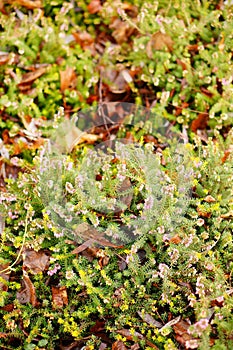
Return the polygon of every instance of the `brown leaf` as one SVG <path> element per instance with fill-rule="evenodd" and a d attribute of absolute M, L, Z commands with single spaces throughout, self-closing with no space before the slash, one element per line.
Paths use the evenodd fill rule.
<path fill-rule="evenodd" d="M 175 244 L 179 244 L 180 243 L 182 239 L 180 238 L 178 234 L 176 234 L 176 235 L 172 237 L 169 241 L 170 242 L 174 243 Z"/>
<path fill-rule="evenodd" d="M 180 320 L 180 321 L 173 325 L 172 327 L 175 333 L 175 339 L 183 346 L 185 346 L 186 342 L 187 341 L 193 339 L 193 338 L 188 332 L 189 326 L 190 328 L 190 323 L 184 320 Z"/>
<path fill-rule="evenodd" d="M 22 85 L 30 86 L 32 83 L 46 72 L 46 68 L 45 67 L 41 67 L 31 72 L 25 73 L 22 77 L 21 81 L 18 85 L 19 87 L 23 89 L 23 87 Z"/>
<path fill-rule="evenodd" d="M 26 249 L 24 252 L 23 257 L 24 259 L 23 266 L 29 268 L 31 273 L 36 274 L 40 272 L 42 272 L 46 269 L 47 269 L 49 262 L 49 257 L 42 251 L 37 252 L 33 250 L 29 249 Z"/>
<path fill-rule="evenodd" d="M 126 347 L 122 341 L 118 341 L 114 342 L 112 346 L 112 350 L 127 350 L 128 348 Z"/>
<path fill-rule="evenodd" d="M 173 41 L 170 36 L 159 31 L 155 33 L 154 33 L 151 38 L 147 44 L 146 49 L 147 54 L 149 58 L 152 58 L 153 54 L 153 50 L 164 50 L 166 47 L 170 52 L 173 51 Z"/>
<path fill-rule="evenodd" d="M 17 300 L 22 304 L 30 303 L 34 306 L 38 305 L 37 304 L 37 300 L 36 295 L 35 288 L 28 275 L 26 271 L 24 269 L 23 272 L 23 278 L 22 283 L 21 281 L 22 286 L 21 290 L 17 292 L 16 297 L 17 295 Z"/>
<path fill-rule="evenodd" d="M 7 281 L 9 281 L 9 277 L 11 276 L 7 273 L 9 271 L 3 271 L 5 270 L 9 267 L 9 263 L 5 263 L 7 264 L 0 264 L 0 277 L 5 281 L 0 281 L 0 291 L 3 290 L 1 291 L 6 291 L 8 290 Z"/>
<path fill-rule="evenodd" d="M 17 4 L 21 6 L 26 7 L 28 9 L 32 9 L 41 8 L 42 6 L 42 1 L 40 0 L 10 0 L 9 2 L 9 0 L 6 2 L 10 3 Z"/>
<path fill-rule="evenodd" d="M 194 133 L 195 132 L 199 129 L 205 129 L 207 127 L 207 123 L 209 119 L 208 113 L 199 113 L 198 117 L 196 118 L 198 119 L 193 120 L 191 124 L 191 129 Z"/>
<path fill-rule="evenodd" d="M 230 210 L 228 213 L 224 214 L 223 213 L 220 217 L 224 219 L 232 219 L 233 217 L 233 210 Z"/>
<path fill-rule="evenodd" d="M 68 301 L 67 290 L 65 286 L 59 287 L 52 286 L 52 293 L 53 309 L 60 308 L 61 308 L 65 305 L 68 305 Z"/>
<path fill-rule="evenodd" d="M 144 322 L 145 322 L 150 325 L 154 326 L 158 328 L 162 328 L 163 326 L 163 324 L 162 323 L 155 320 L 152 316 L 147 313 L 143 313 L 139 311 L 137 312 Z"/>
<path fill-rule="evenodd" d="M 139 339 L 144 339 L 147 345 L 154 349 L 156 349 L 158 350 L 158 347 L 154 344 L 148 340 L 140 333 L 136 331 L 133 334 L 129 331 L 131 330 L 125 329 L 120 329 L 122 330 L 118 330 L 117 333 L 122 335 L 123 336 L 128 340 L 133 340 L 133 338 L 137 337 Z"/>
<path fill-rule="evenodd" d="M 119 246 L 112 243 L 106 239 L 104 238 L 103 233 L 100 232 L 96 229 L 90 225 L 86 224 L 88 223 L 83 223 L 79 225 L 78 226 L 74 232 L 76 235 L 85 239 L 85 245 L 88 241 L 88 246 L 92 243 L 97 243 L 103 246 L 106 246 L 114 248 L 122 248 L 122 246 Z M 79 252 L 79 247 L 72 252 Z"/>
<path fill-rule="evenodd" d="M 110 91 L 115 94 L 120 94 L 126 92 L 126 90 L 129 90 L 129 85 L 128 85 L 132 80 L 130 73 L 127 69 L 121 70 L 122 71 L 117 70 L 114 68 L 107 68 L 109 69 L 105 69 L 102 73 L 102 78 L 104 82 L 108 85 L 109 91 Z"/>
<path fill-rule="evenodd" d="M 205 197 L 204 200 L 205 202 L 210 203 L 216 202 L 216 199 L 210 195 L 209 195 Z"/>
<path fill-rule="evenodd" d="M 94 55 L 96 54 L 96 51 L 93 37 L 87 32 L 85 31 L 81 32 L 76 32 L 72 34 L 74 37 L 76 42 L 80 45 L 83 50 L 89 50 L 93 56 Z"/>
<path fill-rule="evenodd" d="M 98 12 L 102 9 L 101 1 L 99 0 L 91 0 L 91 1 L 87 7 L 88 10 L 90 14 L 94 14 Z"/>
<path fill-rule="evenodd" d="M 212 214 L 210 213 L 212 212 L 208 212 L 203 209 L 201 209 L 198 207 L 197 206 L 197 211 L 199 215 L 206 218 L 210 218 Z"/>
<path fill-rule="evenodd" d="M 208 97 L 211 98 L 215 95 L 207 89 L 203 87 L 200 87 L 201 92 Z"/>
<path fill-rule="evenodd" d="M 0 55 L 0 65 L 3 65 L 7 63 L 10 57 L 8 53 L 1 52 Z"/>
<path fill-rule="evenodd" d="M 63 93 L 65 91 L 63 90 L 69 89 L 71 90 L 75 88 L 76 86 L 77 79 L 76 74 L 73 68 L 68 66 L 67 66 L 65 70 L 66 71 L 60 71 L 60 88 Z"/>
<path fill-rule="evenodd" d="M 112 29 L 114 29 L 112 33 L 113 38 L 116 40 L 117 44 L 121 44 L 128 41 L 128 40 L 132 34 L 136 32 L 135 28 L 131 27 L 126 21 L 124 22 L 119 18 L 115 18 L 109 27 Z"/>
<path fill-rule="evenodd" d="M 91 327 L 89 331 L 93 334 L 95 334 L 99 332 L 104 330 L 105 329 L 105 325 L 106 321 L 103 321 L 97 320 L 93 326 Z"/>

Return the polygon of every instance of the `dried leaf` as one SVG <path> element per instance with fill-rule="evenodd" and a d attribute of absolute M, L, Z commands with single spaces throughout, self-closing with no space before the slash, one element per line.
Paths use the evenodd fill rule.
<path fill-rule="evenodd" d="M 18 85 L 19 87 L 23 89 L 22 85 L 28 85 L 28 86 L 32 84 L 32 83 L 46 72 L 46 68 L 44 67 L 40 67 L 42 68 L 39 68 L 34 71 L 27 73 L 25 73 L 22 77 L 21 81 Z"/>
<path fill-rule="evenodd" d="M 112 350 L 126 350 L 128 349 L 122 341 L 117 341 L 115 342 L 114 342 L 112 346 Z"/>
<path fill-rule="evenodd" d="M 228 213 L 224 214 L 223 213 L 220 217 L 224 219 L 232 219 L 233 217 L 233 210 L 230 210 Z"/>
<path fill-rule="evenodd" d="M 76 87 L 77 77 L 75 72 L 73 68 L 68 66 L 67 66 L 65 70 L 66 71 L 60 71 L 60 88 L 63 93 L 66 89 L 70 89 L 71 90 L 75 88 Z"/>
<path fill-rule="evenodd" d="M 98 12 L 102 9 L 101 1 L 99 0 L 91 0 L 91 1 L 87 7 L 88 10 L 90 14 L 94 14 Z"/>
<path fill-rule="evenodd" d="M 26 249 L 24 252 L 23 257 L 24 259 L 23 266 L 29 268 L 31 273 L 36 274 L 40 272 L 42 272 L 46 269 L 47 269 L 49 262 L 49 257 L 42 251 L 37 252 L 33 250 L 29 249 Z"/>
<path fill-rule="evenodd" d="M 198 119 L 193 120 L 191 124 L 191 129 L 194 133 L 195 132 L 199 129 L 204 129 L 208 126 L 207 125 L 209 118 L 208 113 L 199 113 L 198 117 L 196 118 Z"/>
<path fill-rule="evenodd" d="M 3 65 L 7 63 L 10 57 L 8 53 L 2 52 L 0 52 L 0 65 Z"/>
<path fill-rule="evenodd" d="M 154 349 L 156 349 L 158 350 L 158 347 L 154 344 L 148 340 L 140 333 L 135 331 L 133 334 L 129 331 L 131 330 L 125 329 L 120 329 L 122 330 L 118 330 L 117 333 L 122 335 L 123 336 L 128 340 L 133 340 L 133 338 L 137 337 L 139 339 L 144 339 L 147 345 Z"/>
<path fill-rule="evenodd" d="M 36 295 L 35 288 L 28 275 L 26 271 L 24 269 L 23 272 L 23 278 L 22 283 L 21 281 L 22 286 L 21 290 L 17 292 L 16 297 L 17 295 L 17 300 L 22 304 L 30 303 L 34 306 L 38 305 L 37 304 L 37 300 Z"/>
<path fill-rule="evenodd" d="M 3 290 L 1 291 L 6 291 L 8 290 L 7 281 L 9 281 L 9 277 L 10 277 L 8 273 L 7 272 L 9 271 L 1 272 L 2 271 L 6 270 L 9 266 L 11 264 L 7 263 L 5 264 L 0 264 L 0 276 L 3 280 L 4 281 L 0 281 L 0 291 Z"/>
<path fill-rule="evenodd" d="M 170 36 L 159 31 L 155 33 L 154 33 L 151 38 L 147 44 L 146 49 L 147 54 L 149 58 L 152 58 L 153 54 L 153 50 L 164 50 L 164 48 L 167 48 L 170 52 L 173 51 L 173 41 Z"/>
<path fill-rule="evenodd" d="M 210 195 L 209 195 L 205 197 L 204 200 L 205 202 L 210 203 L 216 202 L 216 199 Z"/>
<path fill-rule="evenodd" d="M 83 50 L 89 50 L 93 56 L 94 54 L 95 56 L 96 52 L 95 45 L 93 37 L 87 32 L 85 31 L 81 32 L 76 32 L 72 34 L 76 42 L 80 45 Z"/>
<path fill-rule="evenodd" d="M 182 240 L 177 233 L 176 235 L 172 237 L 169 241 L 170 242 L 174 243 L 175 244 L 179 244 Z"/>
<path fill-rule="evenodd" d="M 95 334 L 99 332 L 104 330 L 105 329 L 105 325 L 106 321 L 103 321 L 97 320 L 93 326 L 91 327 L 89 331 L 93 334 Z"/>
<path fill-rule="evenodd" d="M 142 313 L 141 311 L 137 311 L 137 312 L 144 322 L 145 322 L 150 325 L 154 326 L 158 328 L 162 328 L 163 326 L 163 324 L 162 323 L 155 320 L 152 316 L 147 313 Z"/>
<path fill-rule="evenodd" d="M 120 94 L 126 92 L 126 90 L 130 88 L 129 87 L 128 82 L 129 84 L 132 80 L 130 72 L 126 69 L 119 71 L 114 68 L 107 68 L 109 69 L 105 69 L 102 73 L 102 77 L 103 81 L 107 84 L 110 91 L 115 94 Z"/>
<path fill-rule="evenodd" d="M 42 1 L 40 0 L 9 0 L 6 2 L 10 3 L 17 4 L 21 6 L 26 7 L 28 9 L 32 9 L 41 8 L 42 6 Z"/>
<path fill-rule="evenodd" d="M 199 209 L 201 208 L 197 207 L 197 211 L 199 215 L 206 218 L 210 218 L 212 214 L 211 212 L 204 211 L 204 209 Z"/>
<path fill-rule="evenodd" d="M 200 87 L 201 92 L 208 97 L 211 98 L 214 96 L 214 93 L 213 93 L 207 89 L 203 87 Z"/>
<path fill-rule="evenodd" d="M 65 305 L 68 305 L 68 301 L 67 290 L 65 286 L 60 287 L 56 287 L 52 286 L 52 293 L 53 309 L 60 308 L 61 308 Z"/>
<path fill-rule="evenodd" d="M 128 41 L 128 40 L 132 34 L 136 31 L 135 28 L 131 27 L 126 21 L 124 22 L 119 18 L 115 18 L 112 23 L 109 27 L 112 29 L 114 29 L 112 33 L 113 38 L 116 40 L 117 44 L 121 44 Z"/>
<path fill-rule="evenodd" d="M 90 225 L 89 225 L 85 223 L 78 225 L 74 232 L 77 236 L 81 237 L 85 240 L 86 244 L 88 241 L 88 244 L 94 242 L 99 244 L 103 246 L 106 246 L 114 248 L 120 248 L 123 246 L 119 246 L 112 243 L 106 239 L 104 238 L 103 233 L 100 232 L 96 229 Z M 72 252 L 76 251 L 75 252 L 77 251 L 76 249 Z M 77 250 L 79 248 L 78 246 Z"/>
<path fill-rule="evenodd" d="M 190 328 L 190 323 L 184 320 L 180 320 L 180 321 L 173 325 L 173 327 L 172 327 L 175 333 L 175 338 L 177 341 L 179 343 L 183 346 L 185 346 L 187 341 L 194 339 L 188 332 L 189 326 Z"/>

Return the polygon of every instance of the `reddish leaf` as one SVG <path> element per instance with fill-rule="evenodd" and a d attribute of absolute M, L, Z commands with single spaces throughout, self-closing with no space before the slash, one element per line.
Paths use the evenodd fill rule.
<path fill-rule="evenodd" d="M 207 89 L 203 87 L 200 87 L 201 92 L 208 97 L 211 98 L 215 95 Z"/>
<path fill-rule="evenodd" d="M 184 62 L 177 58 L 176 63 L 177 61 L 177 65 L 178 63 L 182 68 L 182 70 L 187 70 L 187 66 Z"/>
<path fill-rule="evenodd" d="M 0 308 L 0 310 L 4 310 L 5 311 L 10 312 L 14 310 L 14 304 L 9 304 L 5 305 L 5 306 Z"/>
<path fill-rule="evenodd" d="M 180 238 L 178 234 L 176 234 L 176 235 L 172 237 L 169 241 L 170 242 L 174 243 L 175 244 L 179 244 L 180 243 L 182 239 Z"/>
<path fill-rule="evenodd" d="M 200 113 L 197 118 L 198 119 L 193 120 L 191 125 L 191 129 L 194 133 L 195 132 L 199 129 L 205 129 L 207 127 L 207 123 L 209 118 L 208 113 Z"/>
<path fill-rule="evenodd" d="M 91 0 L 90 4 L 87 7 L 88 10 L 90 14 L 94 14 L 98 12 L 102 9 L 101 1 L 99 0 Z"/>
<path fill-rule="evenodd" d="M 23 266 L 29 268 L 31 273 L 36 274 L 40 272 L 42 272 L 46 269 L 47 269 L 49 262 L 49 257 L 42 251 L 37 252 L 33 250 L 29 249 L 26 249 L 24 252 L 23 256 L 24 258 Z"/>
<path fill-rule="evenodd" d="M 67 89 L 74 89 L 76 86 L 77 79 L 76 74 L 73 68 L 71 67 L 66 67 L 65 71 L 60 71 L 60 87 L 62 92 Z"/>
<path fill-rule="evenodd" d="M 25 73 L 22 77 L 21 81 L 18 85 L 20 89 L 24 89 L 23 85 L 30 86 L 32 83 L 46 72 L 46 68 L 42 67 L 40 68 L 39 68 L 34 71 L 27 73 Z"/>
<path fill-rule="evenodd" d="M 38 305 L 37 304 L 37 300 L 36 295 L 35 288 L 28 275 L 26 271 L 24 269 L 23 272 L 23 278 L 22 283 L 21 281 L 22 286 L 21 290 L 17 292 L 17 300 L 22 304 L 30 303 L 34 306 Z"/>
<path fill-rule="evenodd" d="M 52 291 L 53 309 L 60 308 L 61 308 L 65 305 L 68 305 L 68 301 L 67 290 L 65 286 L 60 287 L 56 287 L 52 286 Z"/>
<path fill-rule="evenodd" d="M 112 350 L 127 350 L 128 348 L 126 347 L 122 341 L 118 341 L 114 342 L 112 346 Z"/>

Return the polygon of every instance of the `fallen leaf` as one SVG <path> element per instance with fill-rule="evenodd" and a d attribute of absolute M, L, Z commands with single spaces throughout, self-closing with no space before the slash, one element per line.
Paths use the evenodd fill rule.
<path fill-rule="evenodd" d="M 211 98 L 214 96 L 214 93 L 213 93 L 207 89 L 203 87 L 200 87 L 201 92 L 208 97 Z"/>
<path fill-rule="evenodd" d="M 204 200 L 205 202 L 210 203 L 216 202 L 216 199 L 210 195 L 209 195 L 205 197 Z"/>
<path fill-rule="evenodd" d="M 129 85 L 128 85 L 132 80 L 132 78 L 129 70 L 125 69 L 121 70 L 118 70 L 114 68 L 106 68 L 102 73 L 102 78 L 104 82 L 108 85 L 110 91 L 115 94 L 120 94 L 125 92 L 129 89 Z"/>
<path fill-rule="evenodd" d="M 23 271 L 23 278 L 21 282 L 22 287 L 21 290 L 17 292 L 16 296 L 18 301 L 22 304 L 31 303 L 33 307 L 37 305 L 37 301 L 35 288 L 28 275 L 26 271 L 24 269 Z"/>
<path fill-rule="evenodd" d="M 89 331 L 93 334 L 95 334 L 99 332 L 104 330 L 105 329 L 105 325 L 106 321 L 103 321 L 97 320 L 93 326 L 91 327 Z"/>
<path fill-rule="evenodd" d="M 188 340 L 194 339 L 188 332 L 189 326 L 190 328 L 190 323 L 182 319 L 171 327 L 173 328 L 173 329 L 175 333 L 175 338 L 179 344 L 180 343 L 182 346 L 186 346 L 185 345 Z"/>
<path fill-rule="evenodd" d="M 149 58 L 152 58 L 153 56 L 153 50 L 164 50 L 166 47 L 170 52 L 173 51 L 173 41 L 169 35 L 159 31 L 155 33 L 154 33 L 151 38 L 147 44 L 146 48 L 146 52 Z"/>
<path fill-rule="evenodd" d="M 137 343 L 133 345 L 129 348 L 132 350 L 139 350 L 140 348 L 139 344 Z"/>
<path fill-rule="evenodd" d="M 7 63 L 10 58 L 9 54 L 4 52 L 0 52 L 0 65 L 3 65 Z"/>
<path fill-rule="evenodd" d="M 32 83 L 46 72 L 46 68 L 45 67 L 41 67 L 31 72 L 26 73 L 23 75 L 21 80 L 19 84 L 18 83 L 19 88 L 22 88 L 23 90 L 23 85 L 30 86 Z"/>
<path fill-rule="evenodd" d="M 85 245 L 88 241 L 88 245 L 89 247 L 92 242 L 104 246 L 106 246 L 114 248 L 122 248 L 122 246 L 119 246 L 112 243 L 106 239 L 105 239 L 103 235 L 105 233 L 101 232 L 100 232 L 92 226 L 86 223 L 81 223 L 83 224 L 78 225 L 74 232 L 74 234 L 81 238 L 85 240 Z M 79 247 L 72 252 L 73 253 L 79 251 Z"/>
<path fill-rule="evenodd" d="M 91 1 L 87 7 L 88 10 L 90 14 L 94 14 L 98 12 L 102 9 L 101 1 L 99 0 L 91 0 Z"/>
<path fill-rule="evenodd" d="M 174 243 L 175 244 L 179 244 L 182 240 L 177 233 L 176 235 L 172 237 L 169 241 L 170 242 Z"/>
<path fill-rule="evenodd" d="M 199 215 L 206 218 L 210 218 L 212 214 L 211 213 L 211 212 L 206 211 L 203 209 L 199 209 L 201 208 L 197 207 L 197 211 Z"/>
<path fill-rule="evenodd" d="M 72 34 L 77 44 L 78 43 L 80 45 L 83 50 L 88 50 L 90 51 L 92 55 L 94 55 L 96 54 L 95 43 L 93 38 L 88 32 L 84 31 L 80 32 L 76 32 Z"/>
<path fill-rule="evenodd" d="M 68 66 L 67 66 L 65 70 L 64 71 L 60 71 L 60 88 L 63 93 L 66 89 L 70 89 L 71 90 L 75 88 L 76 87 L 77 77 L 75 72 L 73 68 Z"/>
<path fill-rule="evenodd" d="M 191 124 L 191 129 L 194 133 L 195 132 L 199 129 L 205 129 L 207 127 L 207 123 L 209 119 L 208 113 L 199 113 L 197 119 L 193 120 Z"/>
<path fill-rule="evenodd" d="M 233 210 L 230 210 L 228 213 L 224 214 L 223 213 L 220 217 L 224 219 L 232 219 L 233 217 Z"/>
<path fill-rule="evenodd" d="M 115 342 L 114 342 L 112 346 L 112 350 L 126 350 L 128 349 L 122 341 L 117 341 Z"/>
<path fill-rule="evenodd" d="M 9 277 L 10 277 L 8 273 L 7 272 L 9 271 L 4 271 L 9 268 L 9 263 L 5 263 L 7 264 L 0 264 L 0 276 L 3 280 L 4 281 L 0 281 L 0 291 L 3 290 L 1 291 L 6 291 L 8 290 L 7 281 L 9 281 Z"/>
<path fill-rule="evenodd" d="M 29 270 L 30 268 L 30 272 L 34 274 L 37 274 L 44 271 L 46 269 L 47 269 L 49 262 L 49 256 L 44 253 L 43 251 L 39 251 L 37 252 L 33 250 L 29 249 L 26 249 L 23 254 L 23 266 L 28 268 Z"/>
<path fill-rule="evenodd" d="M 163 324 L 162 323 L 155 320 L 152 316 L 147 313 L 142 313 L 141 311 L 137 311 L 137 312 L 144 322 L 145 322 L 150 325 L 154 326 L 158 328 L 162 328 L 163 326 Z"/>
<path fill-rule="evenodd" d="M 146 344 L 152 348 L 158 350 L 158 347 L 154 344 L 148 340 L 140 333 L 136 331 L 133 332 L 133 334 L 127 329 L 122 329 L 115 331 L 119 334 L 120 334 L 128 340 L 132 341 L 134 337 L 135 338 L 136 336 L 136 338 L 145 340 Z"/>
<path fill-rule="evenodd" d="M 42 6 L 42 1 L 40 0 L 9 0 L 5 2 L 21 5 L 20 6 L 26 7 L 28 9 L 32 9 L 41 8 Z"/>
<path fill-rule="evenodd" d="M 112 29 L 114 29 L 112 33 L 113 38 L 116 40 L 117 44 L 121 44 L 128 41 L 129 38 L 135 33 L 136 33 L 136 29 L 131 26 L 125 21 L 123 21 L 119 18 L 115 18 L 109 27 Z M 133 18 L 132 21 L 134 21 Z"/>
<path fill-rule="evenodd" d="M 52 293 L 53 309 L 61 308 L 66 305 L 68 305 L 68 301 L 67 290 L 65 286 L 59 287 L 52 286 Z"/>

